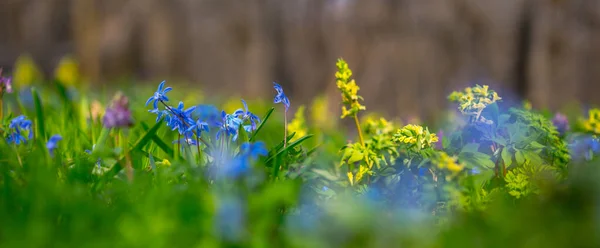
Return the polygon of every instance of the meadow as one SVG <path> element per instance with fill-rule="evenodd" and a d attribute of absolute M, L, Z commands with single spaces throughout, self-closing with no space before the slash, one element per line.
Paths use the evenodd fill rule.
<path fill-rule="evenodd" d="M 434 131 L 425 123 L 407 123 L 372 112 L 362 102 L 359 83 L 353 79 L 351 67 L 341 58 L 330 67 L 341 96 L 341 103 L 320 96 L 307 106 L 297 106 L 279 83 L 273 83 L 273 98 L 246 101 L 242 99 L 207 99 L 201 90 L 172 85 L 167 81 L 110 94 L 90 88 L 77 72 L 75 60 L 65 59 L 58 66 L 52 79 L 43 80 L 34 65 L 26 60 L 19 61 L 12 72 L 3 72 L 0 80 L 0 247 L 600 247 L 600 172 L 597 158 L 600 151 L 600 110 L 595 108 L 576 108 L 565 114 L 535 109 L 526 104 L 507 101 L 489 86 L 475 84 L 448 94 L 453 109 Z M 331 105 L 339 108 L 341 115 L 328 110 Z"/>

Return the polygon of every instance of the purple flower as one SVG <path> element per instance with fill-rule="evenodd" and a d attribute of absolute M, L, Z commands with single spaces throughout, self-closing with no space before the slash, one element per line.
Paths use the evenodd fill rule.
<path fill-rule="evenodd" d="M 113 99 L 110 107 L 106 109 L 105 114 L 103 120 L 104 127 L 109 128 L 114 128 L 129 127 L 133 125 L 133 121 L 131 112 L 128 107 L 128 98 L 121 93 L 117 93 Z"/>
<path fill-rule="evenodd" d="M 11 78 L 9 77 L 2 77 L 2 68 L 0 68 L 0 96 L 1 96 L 5 93 L 12 93 L 12 87 Z"/>
<path fill-rule="evenodd" d="M 562 135 L 564 135 L 570 128 L 568 118 L 564 115 L 560 113 L 556 113 L 552 120 L 552 122 L 557 129 L 558 132 Z"/>
<path fill-rule="evenodd" d="M 50 155 L 53 156 L 54 156 L 54 151 L 58 146 L 58 142 L 63 139 L 62 138 L 61 136 L 57 134 L 58 135 L 53 135 L 48 141 L 46 145 L 46 146 L 48 150 Z"/>
<path fill-rule="evenodd" d="M 274 86 L 273 86 L 277 93 L 277 94 L 274 98 L 274 103 L 282 103 L 285 107 L 285 111 L 287 112 L 290 106 L 290 102 L 288 98 L 285 94 L 282 87 L 278 84 L 274 82 Z"/>

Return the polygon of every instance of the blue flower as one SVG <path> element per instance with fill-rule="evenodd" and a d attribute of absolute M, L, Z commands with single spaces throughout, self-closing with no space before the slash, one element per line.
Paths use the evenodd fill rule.
<path fill-rule="evenodd" d="M 278 84 L 274 82 L 274 88 L 277 92 L 277 94 L 274 99 L 274 103 L 282 103 L 285 107 L 285 111 L 287 112 L 290 106 L 290 102 L 287 96 L 285 95 L 283 90 L 281 86 Z"/>
<path fill-rule="evenodd" d="M 248 143 L 250 142 L 243 143 L 240 147 L 240 156 L 243 157 L 250 158 L 254 160 L 258 159 L 259 156 L 265 156 L 268 154 L 268 150 L 267 150 L 264 142 L 260 142 Z"/>
<path fill-rule="evenodd" d="M 33 133 L 31 129 L 32 123 L 31 121 L 26 119 L 25 115 L 21 115 L 11 120 L 9 127 L 10 131 L 7 139 L 8 143 L 13 143 L 17 144 L 25 143 L 27 139 L 31 139 L 33 137 Z M 26 138 L 23 134 L 24 132 L 28 132 L 28 137 Z"/>
<path fill-rule="evenodd" d="M 58 146 L 58 142 L 63 139 L 62 138 L 61 136 L 57 134 L 58 135 L 53 135 L 48 141 L 46 145 L 46 146 L 48 150 L 50 155 L 53 156 L 54 156 L 54 151 Z"/>
<path fill-rule="evenodd" d="M 188 129 L 189 126 L 194 124 L 194 121 L 191 116 L 192 112 L 195 110 L 196 106 L 193 106 L 185 110 L 183 102 L 179 102 L 178 108 L 171 108 L 173 116 L 171 116 L 167 122 L 167 126 L 171 127 L 173 131 L 178 129 L 180 134 L 184 134 Z"/>
<path fill-rule="evenodd" d="M 260 121 L 259 117 L 249 111 L 248 108 L 246 101 L 242 99 L 243 100 L 241 100 L 244 106 L 244 109 L 239 109 L 234 112 L 235 117 L 236 116 L 243 121 L 248 120 L 251 122 L 251 130 L 255 130 L 257 124 L 261 122 Z"/>
<path fill-rule="evenodd" d="M 220 126 L 220 128 L 216 135 L 216 139 L 219 140 L 222 135 L 226 135 L 227 137 L 232 136 L 234 141 L 236 140 L 239 126 L 242 124 L 242 121 L 233 115 L 226 114 L 226 112 L 222 111 L 221 115 L 222 121 L 218 122 L 218 126 Z"/>
<path fill-rule="evenodd" d="M 193 132 L 195 132 L 198 137 L 200 137 L 202 132 L 209 132 L 209 125 L 205 122 L 198 119 L 195 123 L 188 128 L 186 132 L 188 133 Z"/>
<path fill-rule="evenodd" d="M 220 126 L 220 122 L 219 120 L 221 112 L 213 105 L 198 105 L 194 113 L 198 118 L 200 120 L 212 126 Z"/>
<path fill-rule="evenodd" d="M 160 119 L 164 116 L 166 119 L 170 119 L 171 115 L 171 113 L 167 110 L 160 110 L 157 108 L 155 109 L 149 110 L 148 112 L 155 114 L 157 114 L 156 122 L 160 121 Z"/>
<path fill-rule="evenodd" d="M 158 102 L 165 102 L 169 101 L 168 97 L 166 96 L 166 92 L 167 93 L 173 89 L 169 87 L 164 88 L 166 81 L 162 81 L 159 85 L 156 92 L 147 101 L 145 105 L 148 106 L 152 101 L 153 103 L 153 108 L 156 109 L 158 108 Z"/>

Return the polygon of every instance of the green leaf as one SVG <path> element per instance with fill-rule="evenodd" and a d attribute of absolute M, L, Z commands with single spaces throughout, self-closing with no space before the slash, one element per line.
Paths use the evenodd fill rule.
<path fill-rule="evenodd" d="M 288 145 L 287 147 L 281 150 L 274 155 L 268 158 L 266 162 L 267 163 L 271 161 L 274 158 L 280 155 L 289 150 L 294 148 L 295 146 L 299 145 L 304 141 L 314 136 L 311 134 L 309 135 L 307 135 L 301 138 L 300 138 L 294 142 L 289 144 Z"/>
<path fill-rule="evenodd" d="M 321 176 L 328 180 L 333 181 L 335 181 L 339 179 L 338 176 L 333 175 L 333 174 L 328 171 L 320 169 L 313 169 L 312 172 Z"/>
<path fill-rule="evenodd" d="M 502 150 L 501 156 L 504 162 L 504 164 L 507 168 L 508 167 L 512 164 L 512 156 L 509 151 L 509 149 L 505 147 Z"/>
<path fill-rule="evenodd" d="M 153 135 L 152 138 L 153 142 L 164 152 L 171 158 L 173 158 L 174 154 L 174 149 L 162 140 L 158 135 Z M 147 132 L 149 129 L 148 125 L 144 122 L 142 122 L 141 125 L 143 129 L 143 130 Z"/>
<path fill-rule="evenodd" d="M 272 108 L 268 110 L 266 114 L 263 118 L 261 122 L 257 128 L 252 134 L 252 135 L 249 139 L 250 142 L 254 141 L 254 140 L 256 136 L 263 127 L 264 125 L 267 121 L 273 112 L 274 110 L 274 108 Z"/>
<path fill-rule="evenodd" d="M 523 165 L 525 162 L 525 158 L 523 152 L 521 150 L 517 150 L 515 154 L 515 159 L 518 165 Z"/>
<path fill-rule="evenodd" d="M 350 164 L 363 160 L 365 156 L 364 155 L 362 152 L 355 150 L 353 150 L 351 155 L 350 156 L 349 160 L 348 158 L 348 163 Z"/>
<path fill-rule="evenodd" d="M 36 137 L 42 139 L 46 140 L 45 121 L 44 112 L 40 97 L 36 89 L 32 87 L 31 92 L 34 102 L 36 117 L 36 129 L 37 133 Z"/>
<path fill-rule="evenodd" d="M 468 143 L 462 148 L 461 152 L 478 152 L 479 144 L 477 143 Z"/>
<path fill-rule="evenodd" d="M 458 156 L 460 161 L 462 161 L 466 163 L 472 167 L 482 167 L 486 168 L 491 169 L 495 167 L 495 163 L 492 160 L 490 155 L 484 153 L 478 152 L 461 152 Z"/>

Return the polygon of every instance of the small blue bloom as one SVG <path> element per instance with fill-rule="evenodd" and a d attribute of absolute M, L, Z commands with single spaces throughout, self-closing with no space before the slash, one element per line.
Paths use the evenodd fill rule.
<path fill-rule="evenodd" d="M 244 109 L 239 109 L 234 112 L 235 117 L 236 116 L 243 121 L 248 120 L 251 122 L 251 130 L 255 130 L 257 125 L 260 121 L 259 117 L 249 111 L 248 108 L 246 101 L 242 99 L 243 100 L 241 100 L 244 106 Z"/>
<path fill-rule="evenodd" d="M 58 142 L 63 139 L 62 138 L 61 136 L 57 134 L 58 135 L 53 135 L 48 141 L 46 145 L 46 146 L 48 150 L 50 155 L 53 156 L 54 156 L 54 151 L 58 146 Z"/>
<path fill-rule="evenodd" d="M 171 127 L 173 131 L 178 129 L 180 134 L 184 134 L 188 129 L 189 126 L 194 124 L 194 121 L 191 116 L 192 112 L 195 110 L 196 106 L 193 106 L 185 110 L 183 102 L 179 102 L 178 108 L 171 108 L 173 116 L 170 117 L 167 123 L 167 126 Z"/>
<path fill-rule="evenodd" d="M 221 114 L 221 112 L 213 105 L 207 105 L 201 104 L 203 105 L 198 105 L 194 113 L 197 118 L 202 121 L 212 126 L 220 126 L 220 121 L 219 121 Z"/>
<path fill-rule="evenodd" d="M 274 82 L 274 88 L 277 92 L 277 94 L 274 99 L 274 104 L 281 103 L 285 106 L 285 111 L 287 112 L 290 106 L 290 102 L 288 98 L 285 94 L 282 87 L 278 84 Z"/>
<path fill-rule="evenodd" d="M 323 186 L 322 189 L 322 191 L 326 191 L 330 189 L 326 186 Z"/>
<path fill-rule="evenodd" d="M 169 100 L 165 93 L 167 93 L 173 89 L 169 87 L 164 88 L 166 81 L 162 81 L 159 85 L 156 92 L 147 101 L 145 105 L 148 106 L 152 101 L 153 105 L 153 108 L 156 109 L 158 108 L 158 102 L 168 102 Z"/>
<path fill-rule="evenodd" d="M 171 113 L 167 110 L 159 110 L 157 107 L 156 109 L 148 110 L 148 112 L 155 114 L 157 114 L 156 122 L 160 121 L 160 120 L 164 115 L 165 119 L 170 119 L 171 115 Z"/>
<path fill-rule="evenodd" d="M 25 115 L 21 115 L 11 120 L 9 127 L 10 131 L 7 139 L 8 143 L 13 143 L 17 144 L 25 143 L 27 139 L 30 139 L 33 137 L 33 133 L 31 129 L 32 123 L 31 121 L 26 119 Z M 23 135 L 24 132 L 28 132 L 28 138 Z"/>
<path fill-rule="evenodd" d="M 195 123 L 188 128 L 186 132 L 188 133 L 193 132 L 199 137 L 200 137 L 202 132 L 209 132 L 209 125 L 205 122 L 198 119 Z"/>
<path fill-rule="evenodd" d="M 243 143 L 240 147 L 240 156 L 242 156 L 250 158 L 256 160 L 260 155 L 265 156 L 268 154 L 268 150 L 267 150 L 264 142 L 260 142 L 248 143 L 250 142 Z"/>
<path fill-rule="evenodd" d="M 424 167 L 420 167 L 418 171 L 419 176 L 425 176 L 426 173 L 428 173 L 428 169 Z"/>
<path fill-rule="evenodd" d="M 480 174 L 480 170 L 476 168 L 472 168 L 474 169 L 471 169 L 471 173 L 474 175 Z"/>
<path fill-rule="evenodd" d="M 220 128 L 216 135 L 216 139 L 219 140 L 222 135 L 226 135 L 227 137 L 232 136 L 234 141 L 236 140 L 239 126 L 242 124 L 242 121 L 233 115 L 226 114 L 226 112 L 222 110 L 221 116 L 222 120 L 217 124 L 221 127 Z"/>

